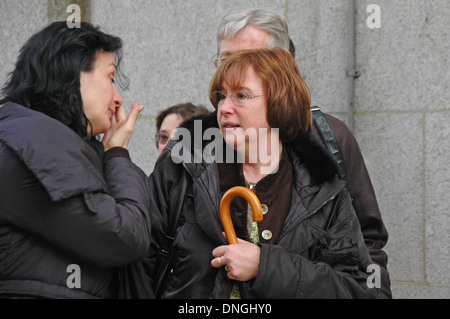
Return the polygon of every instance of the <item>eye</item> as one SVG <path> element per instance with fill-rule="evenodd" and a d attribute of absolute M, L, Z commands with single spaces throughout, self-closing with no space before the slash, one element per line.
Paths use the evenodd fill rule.
<path fill-rule="evenodd" d="M 214 93 L 213 91 L 213 96 L 215 100 L 220 102 L 221 101 L 225 100 L 227 96 L 226 94 L 220 91 L 215 91 Z"/>
<path fill-rule="evenodd" d="M 245 102 L 247 100 L 249 96 L 244 93 L 240 92 L 237 92 L 236 95 L 237 100 L 241 102 Z"/>
<path fill-rule="evenodd" d="M 159 144 L 166 144 L 169 139 L 169 136 L 163 133 L 159 133 L 157 134 L 156 135 L 156 140 L 158 143 Z"/>
<path fill-rule="evenodd" d="M 226 99 L 227 95 L 227 94 L 224 93 L 219 91 L 218 94 L 218 100 L 221 101 Z"/>

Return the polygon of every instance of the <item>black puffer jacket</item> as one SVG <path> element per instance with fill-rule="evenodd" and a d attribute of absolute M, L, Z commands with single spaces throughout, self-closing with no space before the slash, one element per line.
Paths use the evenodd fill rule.
<path fill-rule="evenodd" d="M 126 157 L 113 157 L 102 163 L 103 148 L 100 142 L 93 142 L 100 152 L 84 141 L 65 125 L 43 114 L 13 103 L 6 103 L 0 110 L 0 297 L 95 298 L 115 298 L 113 284 L 114 268 L 139 260 L 146 254 L 149 245 L 150 231 L 148 211 L 148 192 L 147 175 Z M 79 266 L 81 288 L 68 288 L 77 283 L 77 270 L 69 265 Z"/>
<path fill-rule="evenodd" d="M 368 248 L 371 259 L 380 266 L 381 276 L 381 287 L 378 298 L 392 298 L 392 293 L 390 289 L 390 277 L 387 269 L 388 257 L 386 253 L 383 249 L 388 241 L 388 232 L 382 218 L 374 189 L 358 143 L 355 137 L 344 122 L 328 114 L 324 113 L 326 119 L 335 135 L 343 155 L 343 162 L 347 176 L 348 189 L 352 199 L 352 203 L 358 218 L 366 245 Z M 324 144 L 314 124 L 312 130 L 312 134 L 317 137 L 320 142 Z"/>
<path fill-rule="evenodd" d="M 376 298 L 378 291 L 367 287 L 367 267 L 372 263 L 362 237 L 358 221 L 351 204 L 351 200 L 344 183 L 336 178 L 337 169 L 334 162 L 324 149 L 311 139 L 310 134 L 300 135 L 292 144 L 285 145 L 295 172 L 290 207 L 278 242 L 274 245 L 262 244 L 258 276 L 252 280 L 239 284 L 242 298 Z M 179 184 L 182 170 L 188 170 L 190 181 L 182 212 L 183 216 L 173 246 L 169 270 L 165 279 L 160 298 L 229 298 L 232 286 L 223 267 L 218 270 L 211 266 L 212 250 L 227 243 L 222 235 L 223 230 L 219 215 L 220 191 L 217 164 L 204 159 L 201 163 L 195 163 L 194 155 L 191 162 L 178 163 L 180 148 L 176 141 L 171 141 L 160 157 L 150 178 L 151 196 L 152 239 L 151 254 L 149 259 L 150 275 L 155 278 L 158 252 L 167 229 L 168 213 Z M 202 132 L 211 127 L 217 127 L 216 112 L 210 116 L 202 118 Z M 198 137 L 194 137 L 194 120 L 189 120 L 181 126 L 190 130 L 193 146 Z M 205 140 L 203 148 L 212 141 Z M 331 221 L 330 227 L 326 227 L 327 221 Z"/>

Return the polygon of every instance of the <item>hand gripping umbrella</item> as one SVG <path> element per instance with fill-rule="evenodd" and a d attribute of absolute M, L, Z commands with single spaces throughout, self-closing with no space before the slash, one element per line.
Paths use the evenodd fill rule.
<path fill-rule="evenodd" d="M 253 214 L 253 221 L 257 222 L 263 220 L 263 216 L 262 211 L 261 204 L 258 198 L 255 193 L 247 188 L 240 186 L 235 187 L 231 188 L 223 195 L 220 205 L 220 215 L 222 222 L 227 238 L 229 244 L 238 244 L 237 238 L 233 224 L 231 219 L 230 210 L 230 205 L 232 201 L 235 197 L 241 197 L 245 199 L 249 204 Z"/>

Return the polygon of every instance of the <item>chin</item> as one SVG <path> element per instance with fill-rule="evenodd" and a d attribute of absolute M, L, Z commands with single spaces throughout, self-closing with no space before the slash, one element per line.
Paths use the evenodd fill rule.
<path fill-rule="evenodd" d="M 92 135 L 98 135 L 106 133 L 111 127 L 111 124 L 107 125 L 106 125 L 102 127 L 95 127 L 93 128 L 93 132 L 94 134 Z"/>

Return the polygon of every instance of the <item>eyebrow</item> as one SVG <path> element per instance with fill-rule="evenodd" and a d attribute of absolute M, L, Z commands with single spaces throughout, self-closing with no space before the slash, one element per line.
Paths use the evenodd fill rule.
<path fill-rule="evenodd" d="M 228 51 L 224 51 L 218 55 L 219 58 L 223 58 L 228 56 L 232 54 L 232 52 Z"/>
<path fill-rule="evenodd" d="M 245 86 L 238 86 L 240 87 L 236 88 L 236 91 L 247 91 L 251 93 L 255 92 L 250 88 Z"/>

